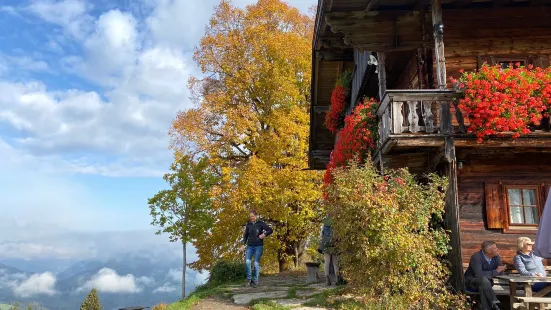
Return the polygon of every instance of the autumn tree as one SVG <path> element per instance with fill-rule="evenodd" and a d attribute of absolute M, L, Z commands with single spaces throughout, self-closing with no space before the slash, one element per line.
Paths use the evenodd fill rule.
<path fill-rule="evenodd" d="M 203 75 L 189 80 L 195 107 L 179 113 L 173 123 L 171 134 L 173 147 L 178 150 L 193 150 L 205 154 L 221 176 L 220 185 L 214 193 L 215 200 L 213 206 L 216 217 L 216 225 L 198 241 L 199 260 L 194 266 L 198 268 L 209 268 L 217 258 L 239 258 L 238 247 L 249 209 L 257 210 L 265 222 L 274 228 L 274 234 L 266 240 L 265 263 L 282 271 L 300 263 L 309 236 L 318 232 L 320 217 L 320 174 L 306 170 L 307 164 L 311 70 L 311 45 L 313 20 L 280 0 L 262 0 L 241 10 L 227 1 L 222 1 L 213 14 L 205 34 L 195 52 L 195 60 L 202 70 Z"/>
<path fill-rule="evenodd" d="M 182 241 L 183 249 L 182 294 L 182 299 L 185 298 L 186 269 L 187 265 L 186 244 L 195 242 L 199 236 L 204 235 L 212 225 L 213 218 L 211 212 L 211 193 L 213 186 L 218 183 L 217 177 L 209 164 L 208 159 L 204 157 L 195 159 L 188 155 L 176 154 L 175 162 L 170 166 L 170 172 L 164 175 L 164 179 L 170 188 L 160 191 L 148 201 L 150 206 L 150 213 L 153 218 L 152 225 L 160 227 L 157 233 L 169 233 L 171 242 Z"/>
<path fill-rule="evenodd" d="M 80 310 L 102 310 L 102 306 L 96 289 L 94 287 L 89 293 L 86 298 L 82 304 L 80 308 Z"/>

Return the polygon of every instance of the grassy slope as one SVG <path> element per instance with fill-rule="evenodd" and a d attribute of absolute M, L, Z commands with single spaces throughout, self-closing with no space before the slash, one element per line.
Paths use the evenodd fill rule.
<path fill-rule="evenodd" d="M 189 310 L 193 305 L 202 300 L 211 296 L 218 295 L 223 295 L 225 291 L 225 285 L 229 285 L 227 283 L 221 285 L 213 283 L 208 283 L 197 287 L 195 291 L 189 295 L 186 299 L 172 304 L 166 310 Z"/>
<path fill-rule="evenodd" d="M 0 303 L 0 310 L 7 310 L 11 309 L 12 306 L 8 304 L 4 304 Z"/>

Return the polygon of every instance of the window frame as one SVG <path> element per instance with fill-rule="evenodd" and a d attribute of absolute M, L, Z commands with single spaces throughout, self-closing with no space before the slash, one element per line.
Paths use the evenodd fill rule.
<path fill-rule="evenodd" d="M 516 223 L 512 223 L 509 196 L 508 190 L 510 189 L 531 190 L 535 190 L 536 206 L 538 214 L 538 219 L 540 223 L 543 209 L 542 200 L 542 186 L 535 184 L 502 184 L 505 207 L 506 214 L 505 229 L 514 229 L 518 230 L 524 228 L 535 228 L 539 227 L 539 223 L 537 224 Z M 525 211 L 525 204 L 522 205 L 523 211 L 523 217 L 524 221 L 526 220 Z M 521 190 L 521 199 L 524 201 L 523 195 Z"/>
<path fill-rule="evenodd" d="M 525 67 L 531 64 L 531 62 L 529 62 L 529 57 L 525 56 L 513 57 L 515 56 L 511 57 L 497 57 L 493 58 L 493 63 L 497 65 L 497 64 L 506 63 L 512 63 L 513 65 L 518 62 L 523 62 Z"/>

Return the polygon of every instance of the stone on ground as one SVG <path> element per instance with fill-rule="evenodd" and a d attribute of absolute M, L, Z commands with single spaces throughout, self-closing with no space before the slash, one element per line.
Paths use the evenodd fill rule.
<path fill-rule="evenodd" d="M 262 292 L 242 294 L 238 294 L 233 296 L 232 298 L 234 303 L 240 305 L 246 305 L 250 303 L 251 301 L 261 299 L 272 299 L 283 298 L 287 296 L 289 292 L 285 291 L 270 291 L 268 292 Z"/>
<path fill-rule="evenodd" d="M 305 303 L 312 301 L 312 299 L 304 300 L 306 299 L 278 299 L 280 300 L 275 300 L 276 303 L 282 306 L 287 307 L 298 307 L 304 304 Z"/>

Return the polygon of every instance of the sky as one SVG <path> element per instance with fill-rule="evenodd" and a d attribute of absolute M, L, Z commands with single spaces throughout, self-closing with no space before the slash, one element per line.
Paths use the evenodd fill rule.
<path fill-rule="evenodd" d="M 188 77 L 202 74 L 193 61 L 193 48 L 199 43 L 217 0 L 0 0 L 0 260 L 65 260 L 106 259 L 119 253 L 144 249 L 161 257 L 167 255 L 182 255 L 180 246 L 168 243 L 168 236 L 155 236 L 146 199 L 165 187 L 162 178 L 172 160 L 167 132 L 177 112 L 191 107 L 187 85 Z M 55 294 L 55 273 L 45 271 L 12 282 L 15 294 Z M 129 275 L 119 275 L 113 270 L 102 270 L 90 280 L 90 286 L 105 284 L 137 290 L 134 285 L 140 281 Z M 289 0 L 288 2 L 306 13 L 318 0 Z M 234 4 L 243 7 L 256 1 L 252 0 L 234 0 Z M 160 292 L 170 288 L 159 287 Z"/>
<path fill-rule="evenodd" d="M 187 84 L 188 77 L 202 73 L 192 60 L 193 50 L 204 33 L 205 27 L 218 0 L 189 1 L 181 0 L 0 0 L 0 211 L 0 258 L 87 258 L 126 249 L 105 236 L 105 232 L 118 232 L 139 238 L 142 246 L 167 243 L 168 238 L 152 235 L 147 199 L 165 187 L 162 178 L 172 160 L 167 132 L 176 113 L 191 106 Z M 291 0 L 287 2 L 306 13 L 318 0 Z M 234 0 L 234 4 L 244 7 L 255 0 Z M 93 240 L 94 245 L 83 243 L 86 238 Z"/>

